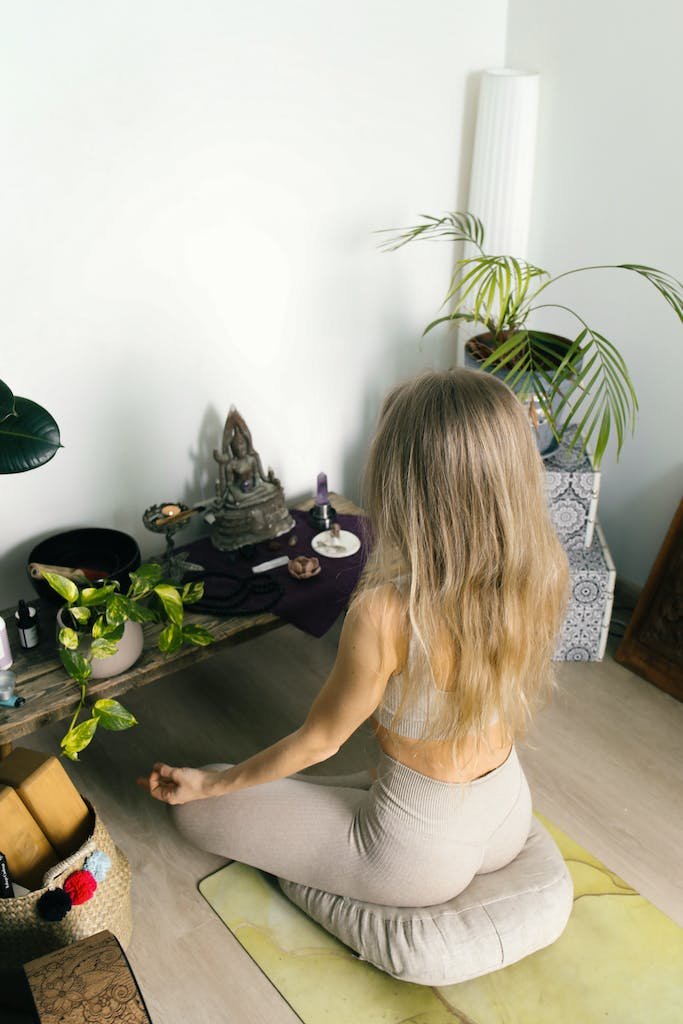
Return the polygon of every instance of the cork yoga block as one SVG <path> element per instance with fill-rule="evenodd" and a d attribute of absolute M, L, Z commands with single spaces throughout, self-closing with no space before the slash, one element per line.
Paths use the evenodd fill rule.
<path fill-rule="evenodd" d="M 58 855 L 41 830 L 26 807 L 13 788 L 2 786 L 0 790 L 0 848 L 5 855 L 12 879 L 30 890 L 41 888 L 44 873 L 59 860 Z"/>
<path fill-rule="evenodd" d="M 62 857 L 70 856 L 86 840 L 89 829 L 89 814 L 88 809 L 66 772 L 56 757 L 26 748 L 17 748 L 5 759 L 0 762 L 0 785 L 12 787 L 21 799 L 48 840 Z"/>
<path fill-rule="evenodd" d="M 31 961 L 23 967 L 30 991 L 35 1019 L 43 1024 L 84 1024 L 88 1022 L 120 1022 L 124 1024 L 152 1024 L 142 994 L 123 950 L 114 935 L 108 931 L 103 931 Z"/>

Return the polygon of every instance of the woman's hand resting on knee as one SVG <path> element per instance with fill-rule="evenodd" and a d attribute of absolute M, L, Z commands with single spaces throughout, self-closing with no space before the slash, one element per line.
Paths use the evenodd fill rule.
<path fill-rule="evenodd" d="M 394 589 L 388 586 L 356 603 L 346 616 L 333 669 L 313 704 L 305 721 L 298 729 L 241 763 L 226 766 L 223 770 L 182 768 L 156 763 L 149 777 L 136 780 L 154 798 L 173 805 L 226 794 L 285 778 L 332 757 L 360 725 L 369 718 L 382 698 L 388 680 L 398 667 L 396 652 L 385 641 L 389 622 L 387 594 L 394 595 Z"/>
<path fill-rule="evenodd" d="M 148 777 L 137 778 L 137 783 L 155 798 L 168 804 L 175 805 L 219 795 L 222 790 L 220 784 L 223 772 L 183 767 L 174 767 L 161 763 L 156 763 Z"/>

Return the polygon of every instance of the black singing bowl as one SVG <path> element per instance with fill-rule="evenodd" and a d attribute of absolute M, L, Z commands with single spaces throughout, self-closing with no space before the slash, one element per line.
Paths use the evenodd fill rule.
<path fill-rule="evenodd" d="M 116 530 L 104 528 L 79 528 L 47 538 L 34 547 L 28 558 L 28 563 L 38 563 L 49 566 L 87 570 L 86 574 L 92 581 L 92 585 L 98 585 L 99 580 L 117 580 L 124 592 L 129 584 L 129 573 L 139 567 L 141 560 L 138 544 L 132 536 Z M 42 579 L 35 579 L 29 571 L 29 578 L 40 599 L 56 605 L 64 604 L 63 599 Z"/>

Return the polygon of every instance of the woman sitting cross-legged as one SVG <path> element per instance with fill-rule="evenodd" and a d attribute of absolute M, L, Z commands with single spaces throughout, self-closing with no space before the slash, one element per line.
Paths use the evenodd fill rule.
<path fill-rule="evenodd" d="M 191 768 L 157 764 L 143 784 L 154 797 L 171 805 L 179 832 L 202 849 L 251 865 L 288 880 L 354 899 L 398 907 L 426 907 L 449 900 L 467 887 L 475 875 L 495 871 L 515 859 L 528 839 L 532 801 L 514 746 L 551 683 L 551 661 L 569 584 L 567 561 L 550 522 L 543 487 L 543 470 L 525 409 L 503 382 L 479 371 L 458 370 L 422 375 L 394 389 L 385 401 L 366 467 L 366 502 L 376 541 L 344 622 L 335 664 L 301 727 L 241 764 Z M 292 776 L 329 757 L 369 718 L 381 749 L 374 779 L 359 784 Z"/>

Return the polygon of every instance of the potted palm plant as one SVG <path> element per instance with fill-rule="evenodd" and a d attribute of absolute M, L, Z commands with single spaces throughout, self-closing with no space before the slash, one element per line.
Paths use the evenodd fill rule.
<path fill-rule="evenodd" d="M 78 755 L 91 741 L 98 727 L 118 731 L 137 724 L 135 717 L 116 700 L 98 699 L 92 707 L 90 717 L 78 722 L 86 700 L 89 680 L 118 674 L 134 663 L 143 649 L 142 623 L 159 623 L 162 627 L 157 639 L 158 649 L 164 653 L 173 653 L 185 643 L 204 647 L 213 642 L 212 634 L 206 628 L 184 621 L 184 607 L 201 599 L 204 588 L 203 582 L 191 582 L 180 585 L 165 580 L 159 563 L 147 563 L 130 573 L 130 584 L 125 594 L 120 594 L 118 581 L 113 580 L 100 586 L 82 586 L 60 574 L 44 571 L 43 578 L 66 601 L 58 616 L 59 656 L 65 669 L 79 687 L 82 696 L 61 744 L 62 755 L 78 761 Z M 126 644 L 126 653 L 120 650 Z"/>
<path fill-rule="evenodd" d="M 627 270 L 651 283 L 683 322 L 683 284 L 668 274 L 651 267 L 632 263 L 574 268 L 554 276 L 519 257 L 487 254 L 484 245 L 484 226 L 478 218 L 467 212 L 451 212 L 440 218 L 424 214 L 419 225 L 402 229 L 390 229 L 382 248 L 391 252 L 415 240 L 439 239 L 467 245 L 467 254 L 456 261 L 443 305 L 452 304 L 449 312 L 431 321 L 424 330 L 424 336 L 439 324 L 465 322 L 480 325 L 484 332 L 466 342 L 466 351 L 479 368 L 501 375 L 528 406 L 535 428 L 543 418 L 548 424 L 548 441 L 560 442 L 567 434 L 581 452 L 593 446 L 595 463 L 598 467 L 614 429 L 619 456 L 627 430 L 634 431 L 638 402 L 628 368 L 617 346 L 569 307 L 548 300 L 547 290 L 558 281 L 573 274 L 609 269 Z M 563 309 L 578 321 L 576 337 L 568 339 L 529 326 L 536 311 L 551 308 Z M 539 440 L 541 452 L 548 445 Z"/>

